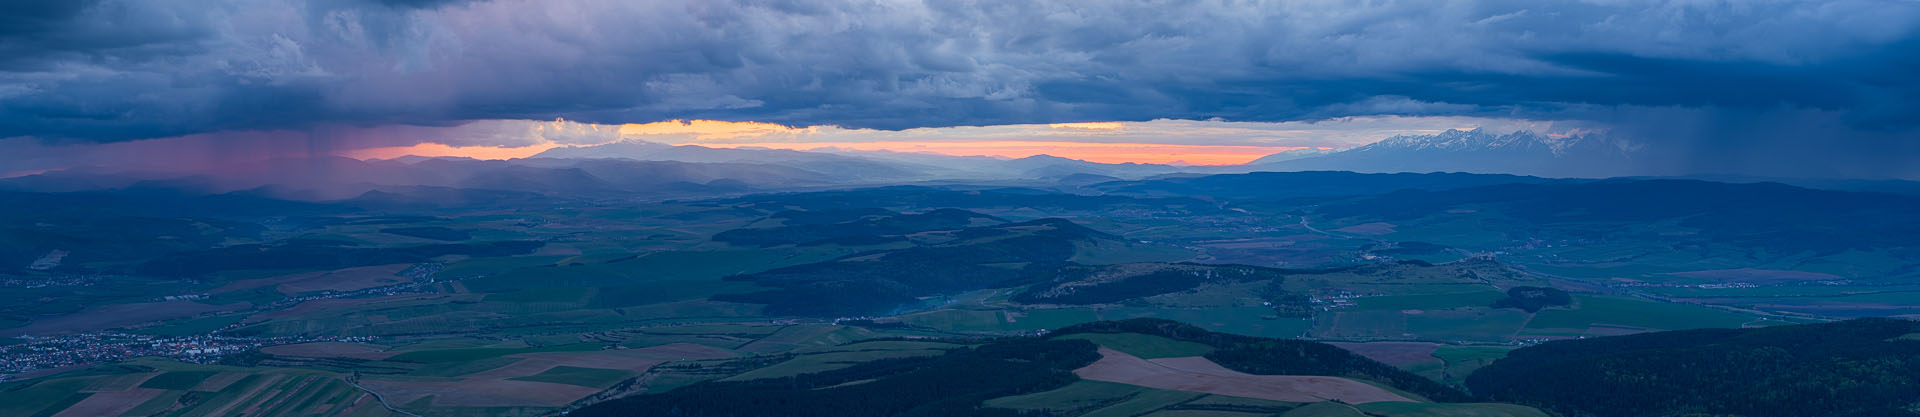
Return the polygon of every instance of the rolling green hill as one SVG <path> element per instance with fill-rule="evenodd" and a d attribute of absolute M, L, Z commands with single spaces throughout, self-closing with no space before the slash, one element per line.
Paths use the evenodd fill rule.
<path fill-rule="evenodd" d="M 1733 415 L 1759 417 L 1820 416 L 1916 416 L 1915 405 L 1920 403 L 1920 342 L 1903 338 L 1920 330 L 1920 322 L 1888 319 L 1864 319 L 1833 323 L 1746 329 L 1703 329 L 1552 342 L 1516 350 L 1471 375 L 1465 382 L 1475 393 L 1497 400 L 1533 405 L 1576 417 L 1619 417 L 1665 415 Z"/>

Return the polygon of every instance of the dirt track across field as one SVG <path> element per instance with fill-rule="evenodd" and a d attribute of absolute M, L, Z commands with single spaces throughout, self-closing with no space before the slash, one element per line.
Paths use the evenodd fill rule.
<path fill-rule="evenodd" d="M 1313 402 L 1337 400 L 1353 404 L 1377 402 L 1415 402 L 1410 399 L 1375 386 L 1346 378 L 1318 376 L 1253 375 L 1227 369 L 1202 357 L 1187 357 L 1147 360 L 1106 348 L 1100 348 L 1101 360 L 1073 372 L 1084 379 L 1119 383 L 1161 389 L 1195 392 L 1290 402 Z"/>

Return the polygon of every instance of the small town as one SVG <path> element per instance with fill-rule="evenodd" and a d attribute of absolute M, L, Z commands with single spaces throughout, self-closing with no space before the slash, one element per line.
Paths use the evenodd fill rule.
<path fill-rule="evenodd" d="M 470 277 L 440 278 L 433 277 L 433 275 L 446 267 L 444 263 L 421 263 L 413 266 L 397 274 L 412 280 L 405 283 L 374 287 L 350 291 L 327 291 L 316 294 L 284 298 L 261 307 L 257 310 L 273 310 L 288 307 L 309 301 L 325 299 L 386 296 L 403 294 L 435 292 L 429 285 L 465 279 Z"/>
<path fill-rule="evenodd" d="M 209 363 L 225 355 L 271 345 L 326 341 L 363 342 L 371 339 L 364 337 L 259 337 L 225 336 L 219 333 L 237 327 L 241 324 L 235 323 L 207 334 L 179 337 L 167 337 L 117 332 L 97 332 L 52 336 L 38 336 L 24 335 L 17 338 L 24 342 L 0 348 L 0 382 L 8 380 L 7 375 L 36 370 L 70 367 L 109 362 L 141 357 L 165 357 L 193 363 Z M 408 293 L 431 292 L 423 287 L 448 280 L 437 280 L 431 276 L 445 267 L 440 263 L 424 263 L 413 266 L 399 274 L 413 280 L 407 283 L 350 291 L 286 298 L 258 309 L 271 310 L 288 307 L 303 302 L 321 299 L 393 295 Z M 161 301 L 206 299 L 205 293 L 157 297 Z"/>
<path fill-rule="evenodd" d="M 6 275 L 0 275 L 0 288 L 24 288 L 83 287 L 92 286 L 114 278 L 116 276 L 97 274 L 64 274 L 62 275 L 40 276 Z"/>
<path fill-rule="evenodd" d="M 21 343 L 0 348 L 0 382 L 9 379 L 7 375 L 42 369 L 62 368 L 112 362 L 139 357 L 164 357 L 192 363 L 210 363 L 225 355 L 274 345 L 326 341 L 353 342 L 371 341 L 371 337 L 250 337 L 207 335 L 179 337 L 164 337 L 115 332 L 98 332 L 56 336 L 20 336 Z"/>
<path fill-rule="evenodd" d="M 1310 301 L 1322 311 L 1330 311 L 1338 309 L 1353 307 L 1357 305 L 1354 299 L 1360 298 L 1384 296 L 1386 294 L 1375 292 L 1360 293 L 1348 289 L 1332 288 L 1323 288 L 1316 291 Z"/>
<path fill-rule="evenodd" d="M 1744 282 L 1718 283 L 1698 284 L 1666 283 L 1636 282 L 1625 282 L 1623 283 L 1611 283 L 1607 286 L 1618 288 L 1682 288 L 1717 289 L 1759 288 L 1760 285 Z"/>

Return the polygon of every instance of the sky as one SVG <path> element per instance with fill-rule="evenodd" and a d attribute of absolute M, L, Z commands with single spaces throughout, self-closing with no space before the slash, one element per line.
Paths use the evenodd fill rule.
<path fill-rule="evenodd" d="M 693 145 L 721 148 L 763 148 L 801 150 L 914 152 L 959 156 L 988 156 L 1008 158 L 1050 155 L 1107 163 L 1146 163 L 1200 165 L 1232 165 L 1291 150 L 1351 148 L 1396 135 L 1429 135 L 1452 129 L 1509 132 L 1519 130 L 1573 130 L 1551 123 L 1468 117 L 1441 117 L 1365 116 L 1298 122 L 1232 122 L 1217 120 L 1171 120 L 1086 122 L 914 128 L 895 130 L 825 126 L 792 127 L 773 123 L 685 120 L 605 125 L 558 120 L 547 122 L 523 121 L 492 121 L 442 129 L 437 136 L 495 138 L 462 144 L 428 143 L 352 149 L 339 154 L 362 159 L 385 159 L 403 156 L 459 156 L 493 159 L 529 157 L 555 147 L 586 146 L 634 140 L 675 145 Z M 364 136 L 389 136 L 382 132 Z"/>
<path fill-rule="evenodd" d="M 0 175 L 86 165 L 201 164 L 284 155 L 386 155 L 396 150 L 498 157 L 613 138 L 718 146 L 877 149 L 1011 156 L 1037 152 L 1096 159 L 1217 164 L 1299 147 L 1347 147 L 1395 134 L 1467 127 L 1594 132 L 1631 139 L 1695 172 L 1920 178 L 1920 58 L 1920 2 L 1905 0 L 1268 1 L 1252 0 L 1051 1 L 1047 0 L 78 0 L 0 3 Z M 708 128 L 740 134 L 688 132 Z"/>

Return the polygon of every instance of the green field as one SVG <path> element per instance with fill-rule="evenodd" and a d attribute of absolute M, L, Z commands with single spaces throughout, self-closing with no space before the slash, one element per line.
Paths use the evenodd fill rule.
<path fill-rule="evenodd" d="M 1465 363 L 1475 361 L 1489 361 L 1498 359 L 1505 356 L 1513 348 L 1505 347 L 1454 346 L 1441 346 L 1432 355 L 1449 363 Z"/>
<path fill-rule="evenodd" d="M 186 390 L 195 387 L 209 377 L 217 373 L 213 371 L 174 371 L 160 374 L 149 379 L 140 385 L 144 388 L 175 390 Z"/>
<path fill-rule="evenodd" d="M 1335 311 L 1318 314 L 1314 318 L 1313 337 L 1341 339 L 1400 339 L 1413 337 L 1407 332 L 1406 325 L 1407 315 L 1398 311 Z"/>
<path fill-rule="evenodd" d="M 1665 330 L 1675 330 L 1701 328 L 1724 328 L 1739 327 L 1744 323 L 1754 321 L 1754 317 L 1697 305 L 1667 303 L 1620 297 L 1589 295 L 1576 295 L 1574 309 L 1549 309 L 1539 312 L 1527 325 L 1527 330 L 1562 329 L 1582 330 L 1598 326 L 1610 326 Z"/>
<path fill-rule="evenodd" d="M 1350 405 L 1329 403 L 1314 403 L 1293 410 L 1281 415 L 1281 417 L 1372 417 Z"/>
<path fill-rule="evenodd" d="M 241 322 L 247 316 L 236 314 L 220 316 L 188 319 L 166 322 L 159 325 L 137 329 L 139 333 L 168 337 L 178 337 L 205 334 L 232 324 Z"/>
<path fill-rule="evenodd" d="M 504 303 L 577 303 L 582 302 L 595 293 L 592 288 L 576 287 L 532 287 L 507 292 L 487 294 L 482 301 Z"/>
<path fill-rule="evenodd" d="M 585 307 L 592 308 L 613 308 L 702 299 L 720 294 L 753 292 L 766 289 L 755 284 L 747 282 L 704 280 L 698 281 L 656 281 L 625 285 L 600 287 L 595 295 L 590 299 Z"/>
<path fill-rule="evenodd" d="M 1504 347 L 1453 346 L 1441 346 L 1432 354 L 1443 361 L 1445 369 L 1436 371 L 1441 374 L 1430 376 L 1444 382 L 1459 383 L 1476 370 L 1504 357 L 1512 348 Z"/>
<path fill-rule="evenodd" d="M 1060 328 L 1076 324 L 1095 321 L 1099 319 L 1094 310 L 1081 308 L 1060 309 L 1000 310 L 967 310 L 951 309 L 912 314 L 901 317 L 902 321 L 908 324 L 938 330 L 958 332 L 1013 332 Z"/>
<path fill-rule="evenodd" d="M 787 354 L 790 358 L 771 365 L 733 376 L 729 380 L 745 380 L 783 377 L 842 368 L 863 362 L 881 359 L 930 356 L 938 355 L 962 346 L 946 343 L 890 340 L 886 341 L 858 342 L 829 346 L 818 346 L 795 349 Z"/>
<path fill-rule="evenodd" d="M 577 266 L 579 275 L 585 277 L 600 277 L 601 283 L 634 283 L 656 281 L 716 280 L 725 276 L 759 271 L 784 266 L 823 261 L 859 251 L 837 247 L 821 246 L 731 250 L 676 251 L 653 251 L 602 263 Z"/>
<path fill-rule="evenodd" d="M 1195 255 L 1194 251 L 1176 246 L 1136 244 L 1101 244 L 1099 245 L 1080 245 L 1075 255 L 1068 260 L 1079 263 L 1094 265 L 1139 262 L 1177 262 L 1192 259 Z"/>
<path fill-rule="evenodd" d="M 1004 318 L 1004 313 L 1000 311 L 960 310 L 939 310 L 923 313 L 914 314 L 902 317 L 902 321 L 911 325 L 940 330 L 963 332 L 993 332 L 1009 330 Z"/>
<path fill-rule="evenodd" d="M 758 353 L 790 351 L 812 347 L 837 346 L 875 337 L 873 330 L 857 327 L 829 325 L 798 325 L 784 327 L 778 331 L 759 338 L 737 349 L 742 351 Z"/>
<path fill-rule="evenodd" d="M 561 366 L 556 366 L 538 374 L 510 379 L 515 380 L 556 383 L 581 386 L 592 388 L 605 388 L 621 381 L 634 375 L 634 373 L 623 370 Z"/>
<path fill-rule="evenodd" d="M 902 349 L 900 350 L 881 350 L 804 354 L 799 354 L 790 359 L 768 367 L 758 369 L 728 378 L 728 380 L 746 380 L 787 377 L 844 368 L 865 362 L 882 359 L 943 355 L 946 350 L 930 349 Z"/>
<path fill-rule="evenodd" d="M 1262 337 L 1285 338 L 1301 337 L 1313 323 L 1305 319 L 1274 317 L 1273 309 L 1257 306 L 1243 307 L 1227 307 L 1192 309 L 1125 307 L 1100 311 L 1100 318 L 1104 320 L 1150 317 L 1184 322 L 1212 331 Z"/>
<path fill-rule="evenodd" d="M 1058 389 L 1037 393 L 992 399 L 984 404 L 989 407 L 1008 408 L 1022 410 L 1044 410 L 1065 411 L 1082 409 L 1103 404 L 1151 389 L 1137 386 L 1097 381 L 1078 381 Z"/>
<path fill-rule="evenodd" d="M 388 361 L 430 363 L 467 362 L 500 357 L 513 354 L 548 352 L 573 352 L 601 350 L 605 345 L 587 343 L 558 346 L 518 348 L 479 348 L 422 350 L 410 351 L 387 358 Z"/>
<path fill-rule="evenodd" d="M 1527 320 L 1527 314 L 1519 310 L 1507 309 L 1474 309 L 1457 311 L 1432 311 L 1407 317 L 1407 331 L 1425 340 L 1451 341 L 1507 342 L 1511 341 Z"/>
<path fill-rule="evenodd" d="M 1469 292 L 1363 297 L 1354 299 L 1355 309 L 1366 310 L 1432 310 L 1468 307 L 1489 307 L 1496 301 L 1507 297 L 1502 292 L 1488 290 Z"/>
<path fill-rule="evenodd" d="M 1142 415 L 1174 405 L 1189 401 L 1208 394 L 1161 390 L 1122 384 L 1094 381 L 1079 381 L 1058 389 L 1037 393 L 988 400 L 984 405 L 990 407 L 1063 413 L 1077 412 L 1079 416 L 1105 417 Z"/>
<path fill-rule="evenodd" d="M 1156 390 L 1149 390 L 1113 404 L 1094 409 L 1081 416 L 1090 417 L 1123 417 L 1147 415 L 1172 417 L 1179 416 L 1247 417 L 1269 415 L 1271 411 L 1280 408 L 1270 408 L 1265 412 L 1249 413 L 1212 410 L 1188 409 L 1184 405 L 1218 396 L 1178 391 Z"/>
<path fill-rule="evenodd" d="M 31 385 L 16 383 L 1 385 L 7 389 L 0 390 L 0 415 L 17 416 L 36 416 L 51 415 L 85 398 L 87 394 L 80 392 L 91 380 L 76 378 L 65 378 Z"/>
<path fill-rule="evenodd" d="M 408 375 L 434 377 L 453 377 L 481 372 L 506 366 L 520 361 L 522 359 L 507 357 L 486 357 L 468 360 L 439 361 L 420 364 L 416 368 L 406 373 Z M 399 361 L 382 361 L 377 363 L 382 365 Z M 409 362 L 399 362 L 404 365 Z"/>
<path fill-rule="evenodd" d="M 1508 404 L 1448 404 L 1392 402 L 1360 404 L 1358 408 L 1369 413 L 1394 417 L 1550 417 L 1546 413 L 1530 407 Z"/>
<path fill-rule="evenodd" d="M 153 415 L 186 416 L 223 415 L 343 415 L 362 399 L 363 393 L 346 384 L 341 374 L 303 370 L 200 365 L 153 359 L 138 359 L 123 365 L 101 366 L 33 380 L 0 384 L 0 416 L 50 416 L 94 396 L 136 393 L 131 398 L 145 400 L 138 403 L 119 403 L 129 409 L 124 415 L 138 416 Z M 220 381 L 211 391 L 192 391 L 208 381 Z M 384 410 L 359 410 L 380 412 L 360 415 L 385 415 Z M 143 378 L 147 381 L 136 386 L 131 382 Z"/>

